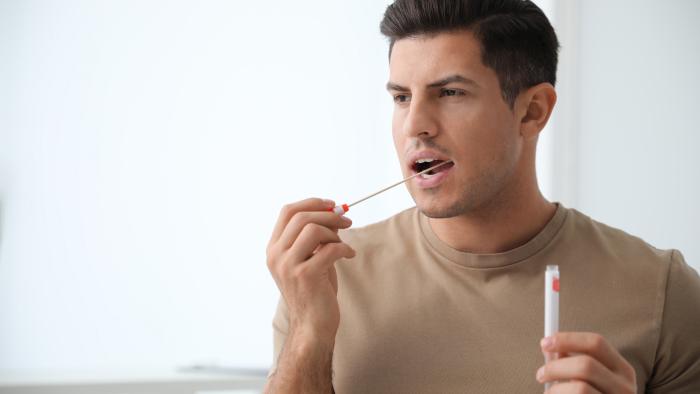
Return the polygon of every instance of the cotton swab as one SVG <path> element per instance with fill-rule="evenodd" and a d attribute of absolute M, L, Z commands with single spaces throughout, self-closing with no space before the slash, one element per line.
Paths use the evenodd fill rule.
<path fill-rule="evenodd" d="M 329 208 L 328 211 L 332 211 L 339 215 L 343 215 L 344 213 L 348 212 L 351 207 L 357 204 L 377 195 L 394 187 L 404 183 L 409 180 L 415 177 L 439 167 L 448 163 L 452 163 L 452 159 L 447 161 L 444 161 L 436 165 L 419 172 L 411 176 L 389 186 L 367 196 L 350 204 L 344 204 L 336 206 L 333 208 Z"/>

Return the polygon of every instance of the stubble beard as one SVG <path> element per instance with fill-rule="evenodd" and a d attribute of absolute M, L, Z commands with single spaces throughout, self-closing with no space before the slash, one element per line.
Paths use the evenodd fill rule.
<path fill-rule="evenodd" d="M 503 204 L 505 199 L 504 192 L 508 180 L 512 174 L 512 169 L 502 169 L 501 171 L 483 172 L 471 180 L 459 182 L 461 187 L 456 197 L 439 196 L 443 192 L 440 187 L 419 191 L 424 194 L 422 204 L 416 199 L 415 194 L 411 193 L 413 199 L 419 211 L 428 217 L 438 219 L 455 217 L 459 216 L 488 217 L 490 212 Z M 453 201 L 443 201 L 449 197 Z"/>

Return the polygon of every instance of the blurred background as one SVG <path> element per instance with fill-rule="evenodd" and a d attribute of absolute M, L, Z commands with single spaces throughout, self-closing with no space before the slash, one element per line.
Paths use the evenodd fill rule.
<path fill-rule="evenodd" d="M 349 202 L 402 178 L 391 139 L 392 100 L 383 88 L 388 76 L 387 43 L 377 29 L 388 1 L 362 0 L 347 2 L 322 0 L 246 2 L 226 1 L 0 1 L 0 373 L 7 378 L 80 371 L 166 371 L 196 365 L 242 368 L 258 376 L 253 391 L 272 358 L 271 321 L 279 294 L 265 266 L 265 246 L 281 205 L 313 195 Z M 536 0 L 551 19 L 561 42 L 557 108 L 540 141 L 537 162 L 540 186 L 547 197 L 642 238 L 656 247 L 681 249 L 691 267 L 700 268 L 697 224 L 700 220 L 700 135 L 696 116 L 700 86 L 700 2 L 689 0 L 658 1 Z M 350 216 L 358 227 L 390 216 L 413 205 L 405 188 L 397 188 L 359 206 Z"/>

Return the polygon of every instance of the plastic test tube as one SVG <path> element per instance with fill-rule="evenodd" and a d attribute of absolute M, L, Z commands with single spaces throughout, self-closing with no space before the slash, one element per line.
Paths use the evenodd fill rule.
<path fill-rule="evenodd" d="M 545 273 L 545 316 L 544 325 L 545 331 L 544 333 L 545 337 L 549 337 L 559 331 L 559 303 L 560 277 L 559 270 L 557 265 L 547 265 Z M 557 359 L 559 355 L 556 353 L 545 353 L 545 362 Z M 545 390 L 549 388 L 551 384 L 546 382 L 545 386 Z"/>

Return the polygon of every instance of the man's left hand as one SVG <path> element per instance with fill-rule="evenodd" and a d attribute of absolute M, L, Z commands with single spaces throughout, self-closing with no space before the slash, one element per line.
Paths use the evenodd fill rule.
<path fill-rule="evenodd" d="M 559 353 L 559 358 L 548 362 L 537 371 L 536 379 L 541 383 L 552 382 L 558 382 L 550 387 L 546 394 L 565 393 L 597 393 L 606 394 L 610 393 L 621 394 L 636 393 L 636 376 L 634 368 L 600 334 L 577 332 L 560 332 L 541 340 L 541 346 L 543 353 Z"/>

